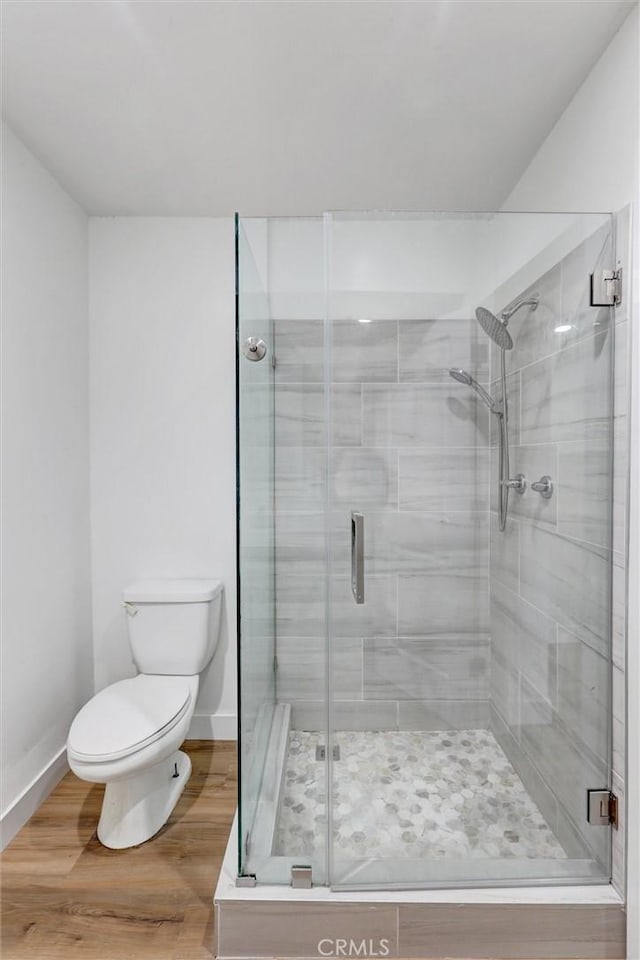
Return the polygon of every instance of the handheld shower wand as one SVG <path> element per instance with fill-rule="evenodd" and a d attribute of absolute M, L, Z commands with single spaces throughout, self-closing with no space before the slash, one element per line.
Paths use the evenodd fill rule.
<path fill-rule="evenodd" d="M 503 310 L 499 318 L 486 308 L 481 306 L 476 309 L 476 318 L 482 329 L 500 350 L 500 365 L 502 398 L 500 403 L 494 401 L 483 387 L 466 371 L 460 368 L 450 368 L 449 375 L 457 381 L 471 387 L 494 415 L 498 417 L 499 425 L 499 471 L 498 488 L 499 522 L 500 530 L 504 531 L 506 527 L 508 507 L 509 490 L 513 489 L 520 493 L 524 492 L 526 484 L 522 475 L 510 478 L 508 423 L 508 411 L 506 377 L 506 351 L 514 348 L 513 339 L 507 328 L 509 320 L 520 309 L 528 305 L 532 311 L 537 309 L 539 297 L 533 296 L 515 301 L 511 306 Z"/>

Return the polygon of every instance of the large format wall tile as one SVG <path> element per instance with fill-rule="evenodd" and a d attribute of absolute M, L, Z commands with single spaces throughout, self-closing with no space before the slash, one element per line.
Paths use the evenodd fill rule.
<path fill-rule="evenodd" d="M 611 412 L 610 379 L 610 336 L 605 331 L 523 369 L 521 376 L 521 444 L 582 440 L 608 440 L 610 431 L 609 420 Z"/>
<path fill-rule="evenodd" d="M 287 382 L 303 383 L 322 382 L 324 375 L 324 326 L 322 321 L 314 320 L 274 320 L 276 367 L 276 383 L 278 388 L 280 384 Z"/>
<path fill-rule="evenodd" d="M 275 446 L 323 446 L 325 442 L 325 394 L 323 384 L 280 384 L 275 393 Z M 336 384 L 332 388 L 332 413 L 331 440 L 334 445 L 347 446 L 359 445 L 361 441 L 361 385 Z"/>
<path fill-rule="evenodd" d="M 608 660 L 564 629 L 558 627 L 558 657 L 557 712 L 566 728 L 574 732 L 575 739 L 580 740 L 598 757 L 606 764 L 608 760 L 609 726 L 609 705 L 610 670 Z"/>
<path fill-rule="evenodd" d="M 427 700 L 423 698 L 418 700 L 398 700 L 399 717 L 399 730 L 457 730 L 488 729 L 490 720 L 489 701 L 485 698 L 477 700 Z"/>
<path fill-rule="evenodd" d="M 490 703 L 490 729 L 520 778 L 527 792 L 531 797 L 569 856 L 585 857 L 585 850 L 583 842 L 579 846 L 579 850 L 570 852 L 565 843 L 565 838 L 560 836 L 557 831 L 558 821 L 558 803 L 554 792 L 545 782 L 535 766 L 524 752 L 498 712 L 493 702 Z M 517 735 L 520 733 L 518 721 Z M 491 667 L 493 674 L 493 657 Z"/>
<path fill-rule="evenodd" d="M 609 546 L 612 484 L 611 465 L 611 446 L 607 441 L 577 441 L 560 445 L 557 482 L 558 518 L 558 531 L 573 538 L 591 542 L 604 547 Z"/>
<path fill-rule="evenodd" d="M 397 508 L 398 489 L 397 472 L 397 452 L 393 450 L 374 448 L 333 447 L 330 457 L 330 499 L 333 506 L 343 505 L 351 509 L 360 511 L 373 507 L 377 509 L 384 507 Z"/>
<path fill-rule="evenodd" d="M 283 510 L 307 512 L 317 510 L 326 500 L 326 453 L 322 447 L 276 446 L 275 461 L 275 484 L 276 514 Z M 279 521 L 276 515 L 276 526 Z"/>
<path fill-rule="evenodd" d="M 488 519 L 486 513 L 400 513 L 382 508 L 373 507 L 364 511 L 365 576 L 404 573 L 486 573 L 488 560 Z M 350 576 L 351 560 L 351 527 L 350 510 L 337 510 L 332 511 L 331 534 L 331 562 L 333 575 Z M 305 526 L 311 523 L 321 536 L 320 526 L 305 514 L 299 520 L 282 514 L 283 546 L 288 560 L 294 564 L 296 547 L 302 553 L 304 563 L 314 557 L 321 563 L 322 557 L 319 549 L 312 548 L 307 551 L 304 541 Z"/>
<path fill-rule="evenodd" d="M 626 551 L 626 524 L 629 447 L 629 322 L 625 321 L 615 325 L 615 373 L 613 451 L 613 527 L 612 531 L 613 549 L 622 552 Z"/>
<path fill-rule="evenodd" d="M 478 700 L 488 697 L 488 683 L 489 643 L 485 637 L 456 637 L 423 639 L 364 640 L 364 695 L 366 699 L 392 699 Z"/>
<path fill-rule="evenodd" d="M 348 382 L 357 382 L 398 381 L 398 343 L 397 322 L 392 320 L 374 320 L 367 322 L 356 320 L 334 321 L 332 326 L 331 377 L 333 381 Z"/>
<path fill-rule="evenodd" d="M 517 594 L 495 580 L 491 586 L 491 636 L 492 654 L 498 655 L 513 668 L 523 673 L 526 678 L 550 703 L 555 704 L 556 692 L 556 623 Z"/>
<path fill-rule="evenodd" d="M 520 711 L 520 675 L 512 663 L 502 657 L 496 648 L 494 648 L 492 639 L 490 662 L 490 703 L 516 743 L 519 739 Z"/>
<path fill-rule="evenodd" d="M 471 390 L 460 392 L 456 383 L 439 385 L 397 384 L 393 385 L 363 384 L 363 444 L 367 446 L 456 446 L 460 447 L 485 446 L 488 442 L 488 411 Z"/>
<path fill-rule="evenodd" d="M 486 513 L 439 513 L 433 514 L 413 513 L 405 514 L 401 513 L 365 514 L 365 573 L 390 573 L 424 575 L 448 573 L 453 576 L 478 575 L 486 576 L 488 560 L 488 521 Z"/>
<path fill-rule="evenodd" d="M 520 574 L 522 595 L 543 612 L 606 656 L 609 652 L 609 565 L 605 551 L 599 547 L 576 542 L 522 522 L 520 533 Z"/>
<path fill-rule="evenodd" d="M 600 784 L 604 788 L 608 782 L 608 766 L 580 747 L 546 700 L 532 687 L 523 681 L 521 687 L 521 744 L 524 749 L 547 783 L 552 785 L 562 806 L 592 852 L 605 865 L 608 855 L 608 831 L 596 828 L 588 824 L 586 818 L 587 789 L 593 789 Z"/>
<path fill-rule="evenodd" d="M 277 571 L 279 576 L 284 577 L 293 575 L 306 574 L 320 578 L 325 577 L 325 514 L 318 512 L 310 513 L 294 512 L 290 513 L 279 511 L 275 531 L 275 548 L 278 561 Z"/>
<path fill-rule="evenodd" d="M 318 697 L 325 681 L 326 653 L 324 640 L 313 638 L 280 637 L 277 649 L 277 691 L 279 700 L 285 702 L 300 699 L 312 700 Z M 356 700 L 362 697 L 362 641 L 358 639 L 342 639 L 334 642 L 332 649 L 333 683 L 333 697 L 343 700 Z"/>
<path fill-rule="evenodd" d="M 508 515 L 504 532 L 500 530 L 498 514 L 493 511 L 490 515 L 490 574 L 491 582 L 499 581 L 518 593 L 520 584 L 519 573 L 520 563 L 519 554 L 520 532 L 520 523 Z"/>
<path fill-rule="evenodd" d="M 398 580 L 398 634 L 402 636 L 441 636 L 446 633 L 457 634 L 488 634 L 488 580 L 486 572 L 461 576 L 444 573 L 434 572 L 421 575 L 399 575 Z"/>
<path fill-rule="evenodd" d="M 388 576 L 370 576 L 365 579 L 365 603 L 361 605 L 356 604 L 352 595 L 350 578 L 335 577 L 332 581 L 332 593 L 330 605 L 330 628 L 334 638 L 355 637 L 396 637 L 397 589 L 397 582 L 395 574 Z"/>
<path fill-rule="evenodd" d="M 401 510 L 444 511 L 471 511 L 486 510 L 489 475 L 489 449 L 480 447 L 465 448 L 434 448 L 424 451 L 400 450 L 398 462 L 399 476 L 399 506 Z"/>
<path fill-rule="evenodd" d="M 377 700 L 373 701 L 359 700 L 350 701 L 336 699 L 332 704 L 332 729 L 337 731 L 346 730 L 351 731 L 398 730 L 398 700 L 387 701 Z M 318 731 L 326 730 L 326 721 L 327 709 L 324 700 L 291 701 L 292 712 L 291 727 L 296 730 Z M 319 682 L 316 692 L 316 698 L 322 694 L 322 687 Z"/>
<path fill-rule="evenodd" d="M 613 664 L 623 670 L 625 669 L 627 624 L 626 619 L 627 612 L 626 597 L 626 567 L 624 555 L 614 552 L 613 557 L 612 584 L 612 656 Z"/>
<path fill-rule="evenodd" d="M 365 586 L 365 604 L 357 605 L 352 597 L 350 577 L 333 577 L 331 584 L 330 615 L 330 627 L 333 638 L 370 637 L 396 637 L 396 613 L 397 593 L 396 574 L 389 576 L 368 576 Z M 277 559 L 276 564 L 277 606 L 277 637 L 324 637 L 326 632 L 325 611 L 325 576 L 290 574 Z"/>
<path fill-rule="evenodd" d="M 487 384 L 489 377 L 489 342 L 474 319 L 438 319 L 434 320 L 404 320 L 399 322 L 399 381 L 449 382 L 449 368 L 463 368 L 482 384 Z"/>
<path fill-rule="evenodd" d="M 626 704 L 625 693 L 625 672 L 616 665 L 612 669 L 611 695 L 612 701 L 611 705 L 612 719 L 612 768 L 620 777 L 624 777 L 626 772 L 625 735 L 625 708 Z"/>
<path fill-rule="evenodd" d="M 325 636 L 325 578 L 310 574 L 292 575 L 286 567 L 282 567 L 278 558 L 276 558 L 276 632 L 277 644 L 282 637 L 312 637 L 319 638 Z"/>

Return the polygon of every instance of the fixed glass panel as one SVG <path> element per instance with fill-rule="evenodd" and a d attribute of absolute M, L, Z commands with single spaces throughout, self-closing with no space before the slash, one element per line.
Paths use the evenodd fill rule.
<path fill-rule="evenodd" d="M 275 546 L 274 523 L 274 371 L 271 360 L 273 348 L 273 330 L 264 274 L 257 265 L 264 260 L 264 231 L 259 223 L 252 224 L 250 230 L 236 217 L 237 435 L 238 561 L 239 773 L 238 845 L 240 874 L 252 873 L 255 849 L 261 847 L 263 832 L 257 819 L 275 707 Z"/>
<path fill-rule="evenodd" d="M 239 355 L 240 622 L 241 784 L 241 873 L 255 874 L 257 882 L 290 884 L 293 865 L 310 866 L 315 884 L 326 882 L 326 763 L 321 757 L 327 742 L 325 541 L 326 493 L 326 431 L 324 373 L 324 315 L 323 226 L 321 219 L 241 219 L 239 225 Z M 246 354 L 248 337 L 264 340 L 265 357 L 253 360 Z M 314 742 L 313 754 L 306 759 L 306 741 Z M 301 811 L 311 821 L 298 829 Z"/>
<path fill-rule="evenodd" d="M 610 218 L 602 215 L 345 215 L 325 216 L 327 409 L 329 675 L 330 879 L 335 887 L 480 885 L 607 881 L 610 873 L 610 828 L 587 823 L 587 790 L 608 789 L 610 777 L 611 396 L 614 328 L 611 308 L 590 306 L 590 274 L 614 264 Z M 304 807 L 289 829 L 314 829 Z M 299 770 L 310 760 L 311 741 L 298 758 Z"/>

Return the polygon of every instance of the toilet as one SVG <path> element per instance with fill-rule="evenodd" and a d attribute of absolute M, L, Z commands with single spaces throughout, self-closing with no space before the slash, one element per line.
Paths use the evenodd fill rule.
<path fill-rule="evenodd" d="M 71 726 L 67 743 L 67 756 L 71 770 L 84 781 L 106 784 L 97 834 L 102 845 L 116 850 L 141 844 L 156 834 L 168 819 L 191 774 L 191 760 L 180 748 L 186 736 L 195 706 L 199 685 L 199 675 L 212 658 L 218 642 L 223 584 L 214 579 L 171 579 L 140 581 L 123 592 L 131 650 L 139 675 L 113 684 L 99 692 L 78 713 Z"/>

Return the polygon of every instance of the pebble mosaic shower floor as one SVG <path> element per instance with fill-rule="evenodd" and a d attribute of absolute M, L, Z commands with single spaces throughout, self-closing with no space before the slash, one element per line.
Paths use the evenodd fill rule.
<path fill-rule="evenodd" d="M 335 738 L 342 758 L 334 763 L 335 790 L 334 835 L 342 855 L 348 858 L 530 858 L 566 859 L 565 853 L 492 734 L 485 730 L 422 732 L 338 732 Z M 326 740 L 319 732 L 290 732 L 284 791 L 276 838 L 276 854 L 292 856 L 310 855 L 324 840 L 326 813 L 324 798 L 325 762 L 316 760 L 316 747 Z"/>

